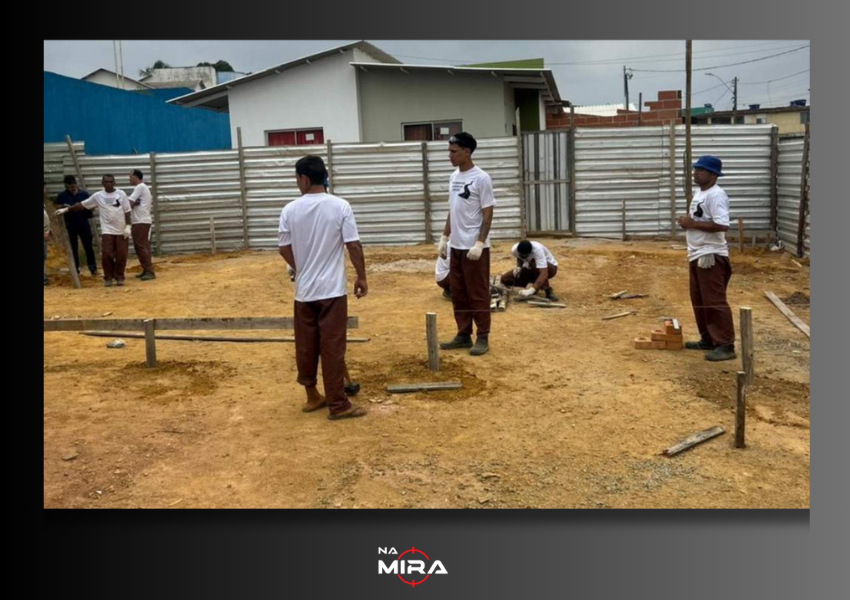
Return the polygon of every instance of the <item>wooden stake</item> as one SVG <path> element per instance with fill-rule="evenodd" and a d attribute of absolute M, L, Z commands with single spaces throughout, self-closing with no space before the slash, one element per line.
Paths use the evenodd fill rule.
<path fill-rule="evenodd" d="M 685 439 L 663 451 L 663 454 L 667 456 L 673 456 L 720 435 L 725 432 L 722 427 L 716 426 L 697 433 Z"/>
<path fill-rule="evenodd" d="M 387 391 L 390 393 L 406 393 L 424 391 L 436 391 L 460 389 L 463 385 L 458 381 L 451 381 L 453 382 L 416 383 L 394 384 L 387 384 Z"/>
<path fill-rule="evenodd" d="M 621 207 L 622 215 L 622 241 L 626 241 L 626 220 L 627 216 L 626 207 L 626 201 L 625 198 L 622 202 L 622 209 Z"/>
<path fill-rule="evenodd" d="M 740 322 L 742 350 L 742 366 L 746 376 L 746 381 L 747 385 L 753 385 L 754 381 L 754 343 L 753 330 L 752 311 L 750 307 L 740 307 Z"/>
<path fill-rule="evenodd" d="M 159 194 L 157 182 L 156 157 L 156 153 L 150 153 L 150 168 L 152 201 L 152 206 L 154 226 L 153 229 L 155 236 L 155 241 L 156 245 L 155 252 L 156 256 L 162 256 L 162 232 L 160 211 L 159 202 Z"/>
<path fill-rule="evenodd" d="M 677 210 L 676 203 L 676 145 L 675 122 L 671 120 L 669 135 L 669 153 L 670 201 L 670 226 L 671 238 L 675 239 L 677 232 L 676 228 L 677 224 L 676 214 Z M 688 206 L 692 198 L 686 198 L 686 206 Z"/>
<path fill-rule="evenodd" d="M 743 217 L 739 215 L 738 220 L 738 231 L 739 251 L 742 255 L 744 251 L 744 228 Z"/>
<path fill-rule="evenodd" d="M 423 176 L 424 196 L 425 235 L 426 243 L 433 243 L 431 216 L 431 199 L 429 179 L 429 171 L 430 172 L 428 155 L 427 142 L 421 142 Z M 521 140 L 521 136 L 518 138 Z"/>
<path fill-rule="evenodd" d="M 627 311 L 629 312 L 625 312 L 613 315 L 607 316 L 602 318 L 603 321 L 612 320 L 628 316 L 637 314 L 637 311 Z"/>
<path fill-rule="evenodd" d="M 437 334 L 437 317 L 436 313 L 430 312 L 426 314 L 426 332 L 429 363 L 429 369 L 434 372 L 439 371 L 439 360 Z"/>
<path fill-rule="evenodd" d="M 144 330 L 146 350 L 146 364 L 148 368 L 155 368 L 157 363 L 156 354 L 155 327 L 155 321 L 152 319 L 148 319 L 144 321 Z"/>
<path fill-rule="evenodd" d="M 214 218 L 210 217 L 210 230 L 211 250 L 211 254 L 214 255 L 216 254 L 216 246 L 215 225 Z"/>
<path fill-rule="evenodd" d="M 79 277 L 73 257 L 70 241 L 63 217 L 55 215 L 56 206 L 52 201 L 48 201 L 46 207 L 51 227 L 52 236 L 56 243 L 56 246 L 60 246 L 64 249 L 70 274 L 73 284 L 76 289 L 81 289 L 81 285 Z"/>
<path fill-rule="evenodd" d="M 746 394 L 746 382 L 747 374 L 743 372 L 737 372 L 736 376 L 737 388 L 736 416 L 735 427 L 735 448 L 745 448 L 745 442 Z"/>
<path fill-rule="evenodd" d="M 242 132 L 241 127 L 237 127 L 238 161 L 239 167 L 240 189 L 240 198 L 242 217 L 243 241 L 243 249 L 247 250 L 250 246 L 249 231 L 248 209 L 246 169 L 244 148 L 242 140 Z"/>
<path fill-rule="evenodd" d="M 79 188 L 88 191 L 82 169 L 70 135 L 66 135 L 66 141 L 74 166 Z M 101 247 L 101 236 L 99 235 L 98 220 L 93 213 L 89 219 L 89 223 L 92 234 L 92 243 L 94 252 L 96 257 L 100 257 L 102 252 Z"/>

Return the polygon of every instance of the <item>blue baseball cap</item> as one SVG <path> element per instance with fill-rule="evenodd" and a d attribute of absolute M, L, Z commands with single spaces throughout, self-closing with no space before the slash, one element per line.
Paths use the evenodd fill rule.
<path fill-rule="evenodd" d="M 693 164 L 693 168 L 699 168 L 713 173 L 720 177 L 725 175 L 721 172 L 722 162 L 719 158 L 710 155 L 700 156 L 697 162 Z"/>

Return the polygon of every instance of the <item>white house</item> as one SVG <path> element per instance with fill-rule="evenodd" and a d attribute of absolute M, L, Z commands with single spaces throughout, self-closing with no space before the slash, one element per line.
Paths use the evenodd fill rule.
<path fill-rule="evenodd" d="M 447 139 L 452 134 L 465 129 L 478 137 L 496 137 L 516 134 L 517 130 L 544 129 L 546 106 L 561 106 L 561 101 L 551 70 L 543 68 L 518 68 L 511 66 L 439 66 L 403 64 L 374 45 L 358 41 L 286 63 L 168 101 L 175 104 L 229 113 L 234 146 L 237 142 L 237 128 L 241 129 L 244 146 L 315 144 L 330 140 L 337 142 L 359 142 Z"/>
<path fill-rule="evenodd" d="M 126 90 L 141 90 L 152 89 L 150 86 L 125 76 L 122 83 L 120 76 L 109 70 L 100 68 L 81 78 L 82 80 L 88 82 Z"/>

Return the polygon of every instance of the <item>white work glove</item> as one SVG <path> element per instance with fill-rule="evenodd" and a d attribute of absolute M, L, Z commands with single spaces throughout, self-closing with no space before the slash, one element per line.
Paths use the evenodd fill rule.
<path fill-rule="evenodd" d="M 447 257 L 447 246 L 449 241 L 449 237 L 445 235 L 441 235 L 441 237 L 438 248 L 438 253 L 441 258 L 446 259 Z"/>
<path fill-rule="evenodd" d="M 537 290 L 532 287 L 520 291 L 519 296 L 524 297 L 530 297 L 535 295 L 537 291 Z"/>
<path fill-rule="evenodd" d="M 698 258 L 698 267 L 705 269 L 709 269 L 713 267 L 715 263 L 715 259 L 714 254 L 708 254 Z"/>
<path fill-rule="evenodd" d="M 484 243 L 480 241 L 477 241 L 472 249 L 468 251 L 467 257 L 469 260 L 476 261 L 480 259 L 482 252 L 484 248 Z"/>
<path fill-rule="evenodd" d="M 521 276 L 522 267 L 518 266 L 516 267 L 515 267 L 513 271 L 513 275 L 515 278 L 519 278 L 520 274 Z"/>
<path fill-rule="evenodd" d="M 295 271 L 291 266 L 287 264 L 287 273 L 289 277 L 290 281 L 294 282 L 296 277 L 296 275 Z"/>
<path fill-rule="evenodd" d="M 123 231 L 123 236 L 125 239 L 129 239 L 131 237 L 132 227 L 130 224 L 126 225 Z"/>
<path fill-rule="evenodd" d="M 60 216 L 68 212 L 69 212 L 70 209 L 66 207 L 64 208 L 62 208 L 55 211 L 55 216 Z"/>

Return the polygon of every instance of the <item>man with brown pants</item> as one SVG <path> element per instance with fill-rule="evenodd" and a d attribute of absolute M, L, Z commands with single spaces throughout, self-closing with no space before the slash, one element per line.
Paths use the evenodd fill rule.
<path fill-rule="evenodd" d="M 709 362 L 736 359 L 734 346 L 735 334 L 732 313 L 727 300 L 726 290 L 732 273 L 725 233 L 729 228 L 729 199 L 725 192 L 717 183 L 717 178 L 723 176 L 721 159 L 707 155 L 699 158 L 694 165 L 693 180 L 700 188 L 691 201 L 688 215 L 679 218 L 679 224 L 686 232 L 688 249 L 690 294 L 697 326 L 701 337 L 699 341 L 685 343 L 686 348 L 707 351 L 705 357 Z"/>
<path fill-rule="evenodd" d="M 98 209 L 100 220 L 102 236 L 102 267 L 105 287 L 111 287 L 114 281 L 117 286 L 124 286 L 125 270 L 128 253 L 128 240 L 131 234 L 131 206 L 128 198 L 122 190 L 115 188 L 115 179 L 113 175 L 107 174 L 102 177 L 103 190 L 95 193 L 89 198 L 70 207 L 57 210 L 56 215 L 88 209 Z"/>
<path fill-rule="evenodd" d="M 136 276 L 143 281 L 151 280 L 156 278 L 152 263 L 150 245 L 152 195 L 150 189 L 143 181 L 144 175 L 139 169 L 131 171 L 129 178 L 134 189 L 129 198 L 132 208 L 132 236 L 135 252 L 143 269 L 142 273 Z"/>
<path fill-rule="evenodd" d="M 366 411 L 350 403 L 345 394 L 345 357 L 348 315 L 347 309 L 346 282 L 343 246 L 347 247 L 357 274 L 353 292 L 357 298 L 364 297 L 368 291 L 364 257 L 353 213 L 348 202 L 325 192 L 323 184 L 327 172 L 321 157 L 307 156 L 296 162 L 296 181 L 302 196 L 286 205 L 281 213 L 279 231 L 279 253 L 295 272 L 295 305 L 294 310 L 296 357 L 299 383 L 306 388 L 307 402 L 301 410 L 311 412 L 328 406 L 330 420 L 365 416 Z M 325 396 L 317 391 L 317 370 L 321 356 Z"/>
<path fill-rule="evenodd" d="M 512 247 L 511 254 L 516 260 L 516 268 L 503 274 L 500 279 L 502 284 L 507 287 L 517 287 L 524 288 L 519 295 L 527 298 L 536 295 L 539 290 L 544 290 L 547 299 L 557 302 L 558 298 L 551 287 L 550 280 L 556 276 L 558 269 L 558 263 L 549 249 L 538 242 L 523 240 Z"/>
<path fill-rule="evenodd" d="M 485 354 L 489 349 L 488 339 L 491 325 L 490 300 L 490 244 L 489 233 L 496 203 L 493 192 L 492 181 L 488 174 L 474 165 L 471 157 L 478 144 L 470 133 L 460 132 L 449 139 L 449 157 L 451 164 L 457 168 L 451 176 L 449 184 L 449 213 L 438 250 L 440 257 L 447 258 L 447 245 L 451 242 L 450 267 L 450 280 L 451 296 L 458 332 L 453 340 L 439 344 L 443 349 L 471 348 L 470 355 L 477 356 Z M 473 320 L 477 328 L 477 340 L 472 344 Z"/>

